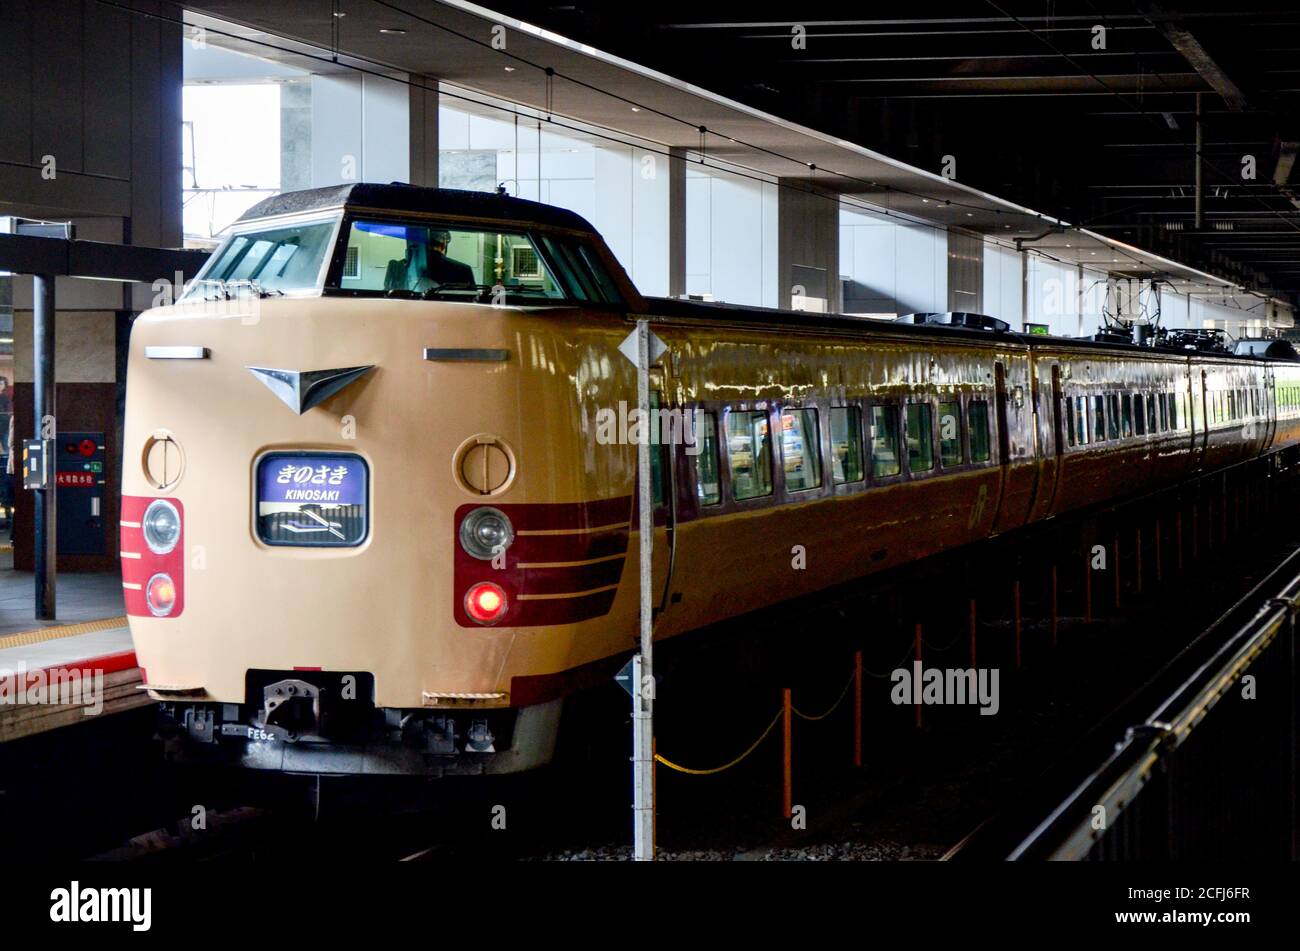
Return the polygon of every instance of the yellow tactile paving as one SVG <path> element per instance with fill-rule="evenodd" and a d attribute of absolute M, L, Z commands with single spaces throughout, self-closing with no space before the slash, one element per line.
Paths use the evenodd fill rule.
<path fill-rule="evenodd" d="M 25 646 L 71 636 L 90 633 L 120 627 L 124 627 L 128 624 L 126 615 L 116 617 L 65 625 L 36 629 L 4 636 L 0 636 L 0 650 L 13 647 Z"/>

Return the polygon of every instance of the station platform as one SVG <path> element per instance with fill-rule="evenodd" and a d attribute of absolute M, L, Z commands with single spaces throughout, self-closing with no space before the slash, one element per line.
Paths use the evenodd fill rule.
<path fill-rule="evenodd" d="M 12 570 L 13 552 L 7 544 L 0 543 L 0 637 L 40 628 L 49 628 L 125 616 L 125 607 L 120 573 L 116 572 L 67 572 L 58 575 L 56 588 L 57 606 L 57 621 L 38 621 L 34 615 L 34 577 L 32 572 Z"/>
<path fill-rule="evenodd" d="M 144 689 L 125 615 L 120 577 L 114 574 L 67 574 L 58 580 L 58 621 L 35 622 L 31 573 L 11 570 L 11 553 L 0 551 L 0 743 L 40 734 L 98 717 L 122 712 L 152 703 Z"/>

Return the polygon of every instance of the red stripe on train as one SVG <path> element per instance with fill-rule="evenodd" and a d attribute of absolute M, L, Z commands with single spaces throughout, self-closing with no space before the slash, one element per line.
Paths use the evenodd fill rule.
<path fill-rule="evenodd" d="M 121 566 L 125 606 L 128 615 L 139 617 L 154 617 L 147 604 L 145 590 L 150 578 L 159 573 L 165 573 L 171 577 L 175 591 L 175 606 L 166 618 L 179 617 L 185 608 L 185 513 L 183 504 L 179 499 L 167 497 L 167 501 L 175 506 L 181 522 L 181 531 L 175 547 L 166 555 L 157 555 L 149 549 L 140 526 L 146 509 L 156 497 L 140 497 L 123 495 L 121 502 L 120 552 L 138 554 L 139 558 L 121 557 Z M 129 584 L 139 587 L 124 587 Z"/>
<path fill-rule="evenodd" d="M 459 526 L 467 514 L 485 503 L 468 503 L 457 508 L 453 522 L 454 586 L 453 615 L 462 627 L 480 627 L 464 610 L 464 594 L 476 583 L 488 581 L 500 586 L 507 595 L 507 612 L 495 626 L 538 626 L 578 622 L 609 613 L 616 590 L 592 591 L 618 584 L 624 568 L 632 506 L 631 495 L 616 498 L 576 503 L 493 505 L 510 519 L 515 533 L 514 541 L 505 552 L 502 567 L 466 554 L 459 541 Z M 546 597 L 535 601 L 520 597 L 531 595 L 570 595 L 575 597 Z"/>

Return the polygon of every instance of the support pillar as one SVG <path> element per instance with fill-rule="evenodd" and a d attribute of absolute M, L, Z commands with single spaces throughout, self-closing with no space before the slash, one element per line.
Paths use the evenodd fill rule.
<path fill-rule="evenodd" d="M 46 488 L 34 490 L 34 539 L 35 617 L 40 620 L 54 620 L 56 615 L 57 541 L 56 483 L 52 448 L 56 432 L 55 415 L 55 278 L 50 275 L 36 275 L 33 280 L 34 404 L 35 437 L 45 442 L 45 459 L 49 480 Z"/>

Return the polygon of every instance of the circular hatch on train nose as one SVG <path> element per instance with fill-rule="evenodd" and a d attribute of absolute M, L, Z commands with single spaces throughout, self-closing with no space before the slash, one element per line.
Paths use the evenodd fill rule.
<path fill-rule="evenodd" d="M 161 430 L 154 433 L 147 439 L 144 447 L 142 459 L 144 474 L 150 486 L 159 491 L 168 490 L 178 482 L 184 470 L 184 457 L 180 445 L 170 433 Z"/>
<path fill-rule="evenodd" d="M 505 490 L 513 479 L 515 472 L 515 462 L 512 450 L 499 438 L 489 434 L 478 434 L 466 440 L 456 451 L 453 476 L 463 489 L 477 496 L 491 495 Z"/>

